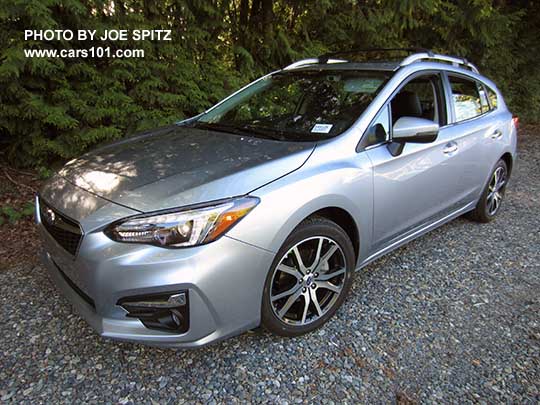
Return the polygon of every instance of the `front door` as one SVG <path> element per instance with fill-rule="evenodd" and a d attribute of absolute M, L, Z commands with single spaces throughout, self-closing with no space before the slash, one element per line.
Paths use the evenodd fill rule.
<path fill-rule="evenodd" d="M 434 74 L 417 77 L 407 83 L 391 101 L 389 105 L 392 126 L 400 117 L 409 116 L 425 118 L 438 122 L 441 127 L 437 138 L 434 142 L 425 144 L 417 143 L 406 143 L 401 154 L 393 156 L 385 144 L 366 150 L 373 166 L 374 207 L 373 250 L 380 249 L 413 230 L 436 219 L 445 215 L 457 205 L 462 195 L 456 178 L 461 176 L 455 163 L 459 155 L 459 151 L 454 142 L 455 133 L 447 124 L 446 102 L 444 96 L 441 76 Z"/>

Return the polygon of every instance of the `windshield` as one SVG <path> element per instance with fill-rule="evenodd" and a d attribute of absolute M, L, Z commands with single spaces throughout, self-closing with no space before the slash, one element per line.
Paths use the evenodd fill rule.
<path fill-rule="evenodd" d="M 367 107 L 388 79 L 388 75 L 382 72 L 358 71 L 305 71 L 303 72 L 279 72 L 258 81 L 198 118 L 192 125 L 197 127 L 254 136 L 258 136 L 288 141 L 314 141 L 334 137 L 349 128 Z"/>

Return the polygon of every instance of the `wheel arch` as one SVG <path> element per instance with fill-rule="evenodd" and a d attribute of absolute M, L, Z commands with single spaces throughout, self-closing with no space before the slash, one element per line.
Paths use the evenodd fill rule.
<path fill-rule="evenodd" d="M 506 163 L 508 171 L 508 177 L 510 177 L 512 173 L 513 165 L 513 158 L 510 152 L 507 152 L 503 154 L 500 159 L 502 160 Z"/>
<path fill-rule="evenodd" d="M 343 208 L 335 206 L 331 206 L 319 209 L 306 216 L 301 222 L 302 222 L 309 218 L 317 216 L 325 218 L 339 225 L 346 233 L 350 239 L 353 245 L 355 256 L 355 260 L 358 260 L 360 248 L 360 238 L 358 226 L 352 215 L 348 211 Z"/>

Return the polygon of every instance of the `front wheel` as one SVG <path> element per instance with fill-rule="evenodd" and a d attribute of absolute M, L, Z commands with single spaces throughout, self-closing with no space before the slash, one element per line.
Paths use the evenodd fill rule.
<path fill-rule="evenodd" d="M 505 161 L 501 159 L 497 163 L 477 205 L 473 211 L 469 215 L 470 218 L 478 222 L 486 223 L 493 220 L 500 209 L 505 192 L 508 178 L 508 169 Z"/>
<path fill-rule="evenodd" d="M 351 242 L 344 230 L 335 223 L 324 218 L 317 217 L 305 221 L 292 232 L 279 251 L 267 277 L 263 294 L 262 311 L 262 324 L 268 330 L 276 334 L 289 337 L 301 335 L 315 330 L 331 318 L 344 300 L 351 286 L 355 262 L 354 250 Z"/>

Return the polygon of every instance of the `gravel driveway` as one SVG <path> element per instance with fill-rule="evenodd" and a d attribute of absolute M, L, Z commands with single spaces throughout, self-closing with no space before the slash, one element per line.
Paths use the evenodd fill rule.
<path fill-rule="evenodd" d="M 499 218 L 493 223 L 482 226 L 460 218 L 381 259 L 357 274 L 351 295 L 335 319 L 322 329 L 306 337 L 295 339 L 277 338 L 261 332 L 248 334 L 196 351 L 165 350 L 105 340 L 96 336 L 51 284 L 41 267 L 24 265 L 0 272 L 0 322 L 2 330 L 0 349 L 0 402 L 52 403 L 73 401 L 123 403 L 217 403 L 221 402 L 338 403 L 420 402 L 539 403 L 540 394 L 540 136 L 520 135 L 520 159 Z"/>

